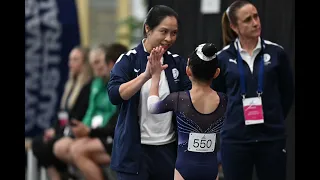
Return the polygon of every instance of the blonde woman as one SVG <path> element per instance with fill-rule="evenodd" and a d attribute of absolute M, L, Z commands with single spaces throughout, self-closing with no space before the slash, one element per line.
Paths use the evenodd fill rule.
<path fill-rule="evenodd" d="M 46 130 L 43 135 L 34 139 L 33 144 L 33 150 L 35 155 L 38 160 L 39 164 L 47 168 L 48 174 L 51 180 L 59 180 L 62 178 L 58 172 L 63 172 L 67 170 L 66 165 L 61 161 L 57 159 L 53 153 L 53 147 L 54 143 L 60 139 L 69 139 L 69 137 L 63 137 L 68 134 L 68 127 L 67 123 L 68 119 L 82 119 L 85 114 L 88 105 L 90 89 L 90 81 L 92 77 L 92 73 L 88 61 L 88 49 L 81 47 L 76 47 L 72 49 L 69 55 L 69 60 L 68 64 L 69 68 L 69 77 L 66 83 L 60 104 L 60 109 L 57 113 L 57 120 L 52 127 Z"/>

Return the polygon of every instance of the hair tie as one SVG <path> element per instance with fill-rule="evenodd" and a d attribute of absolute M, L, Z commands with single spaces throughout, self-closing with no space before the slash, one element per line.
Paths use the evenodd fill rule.
<path fill-rule="evenodd" d="M 230 23 L 230 15 L 229 17 L 230 5 L 226 10 L 226 14 L 229 21 Z"/>
<path fill-rule="evenodd" d="M 209 61 L 213 60 L 216 56 L 216 52 L 213 56 L 209 57 L 207 57 L 207 56 L 203 54 L 202 50 L 205 44 L 204 42 L 204 44 L 200 44 L 196 49 L 196 53 L 201 60 L 205 61 Z"/>
<path fill-rule="evenodd" d="M 230 5 L 226 10 L 226 13 L 228 17 L 229 15 Z"/>

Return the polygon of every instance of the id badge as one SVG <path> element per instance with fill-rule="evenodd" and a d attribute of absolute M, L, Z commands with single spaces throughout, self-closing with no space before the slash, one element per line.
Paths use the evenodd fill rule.
<path fill-rule="evenodd" d="M 216 138 L 216 133 L 209 133 L 211 134 L 203 133 L 190 133 L 189 136 L 188 147 L 188 151 L 204 153 L 209 152 L 213 152 L 215 148 Z"/>
<path fill-rule="evenodd" d="M 92 120 L 91 124 L 91 128 L 93 128 L 93 129 L 101 126 L 103 122 L 103 117 L 101 115 L 97 115 L 93 117 Z"/>
<path fill-rule="evenodd" d="M 66 126 L 66 125 L 68 122 L 69 117 L 67 112 L 65 111 L 60 111 L 58 114 L 58 119 L 60 127 L 62 127 Z"/>
<path fill-rule="evenodd" d="M 245 120 L 245 124 L 248 125 L 259 124 L 264 123 L 263 109 L 261 97 L 254 97 L 252 98 L 244 98 L 243 101 L 243 108 Z"/>

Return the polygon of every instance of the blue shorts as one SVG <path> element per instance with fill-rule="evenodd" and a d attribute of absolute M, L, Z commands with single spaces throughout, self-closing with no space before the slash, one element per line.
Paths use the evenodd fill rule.
<path fill-rule="evenodd" d="M 203 153 L 203 156 L 207 156 L 207 159 L 211 161 L 201 160 L 203 161 L 195 160 L 189 160 L 192 158 L 182 158 L 184 159 L 179 158 L 177 159 L 176 168 L 177 170 L 185 180 L 215 180 L 218 174 L 218 169 L 217 156 L 212 153 L 206 153 L 208 154 Z"/>

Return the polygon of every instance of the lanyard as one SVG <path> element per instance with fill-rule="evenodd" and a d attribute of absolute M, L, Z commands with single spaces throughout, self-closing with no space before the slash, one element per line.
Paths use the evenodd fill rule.
<path fill-rule="evenodd" d="M 243 98 L 245 98 L 246 92 L 245 78 L 243 64 L 243 59 L 242 59 L 239 51 L 238 42 L 236 43 L 238 51 L 237 52 L 238 64 L 240 75 L 240 82 L 241 94 Z M 259 97 L 263 92 L 263 84 L 264 66 L 264 60 L 262 50 L 263 52 L 263 45 L 261 42 L 261 44 L 260 67 L 258 74 L 258 88 L 257 93 Z"/>

